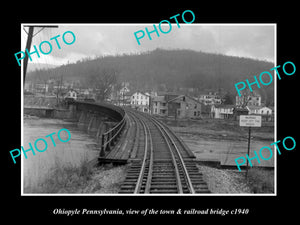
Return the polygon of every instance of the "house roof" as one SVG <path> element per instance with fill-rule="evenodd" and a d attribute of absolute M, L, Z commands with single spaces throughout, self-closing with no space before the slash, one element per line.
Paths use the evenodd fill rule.
<path fill-rule="evenodd" d="M 141 91 L 136 91 L 131 95 L 137 94 L 135 93 L 139 93 L 145 96 L 151 96 L 149 94 Z"/>

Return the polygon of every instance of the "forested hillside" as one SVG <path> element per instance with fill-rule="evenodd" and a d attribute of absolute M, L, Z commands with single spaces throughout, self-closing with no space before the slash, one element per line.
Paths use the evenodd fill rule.
<path fill-rule="evenodd" d="M 92 77 L 102 75 L 96 72 L 103 69 L 113 71 L 116 76 L 116 82 L 120 83 L 125 81 L 130 83 L 131 87 L 142 90 L 149 89 L 161 90 L 166 89 L 170 91 L 175 91 L 182 87 L 197 88 L 198 91 L 209 89 L 226 91 L 232 96 L 236 95 L 234 84 L 249 78 L 249 82 L 254 81 L 253 75 L 258 75 L 262 72 L 274 67 L 273 63 L 245 58 L 234 57 L 216 54 L 206 53 L 187 50 L 167 50 L 158 49 L 143 54 L 131 55 L 108 56 L 95 59 L 78 61 L 75 63 L 61 66 L 47 71 L 43 70 L 28 73 L 28 79 L 37 79 L 37 77 L 44 77 L 42 79 L 59 77 L 63 76 L 63 80 L 79 80 L 84 85 L 89 86 Z M 274 97 L 273 90 L 273 83 L 268 86 L 264 86 L 260 89 L 255 89 L 262 95 L 263 101 L 266 100 L 268 105 L 272 103 Z"/>

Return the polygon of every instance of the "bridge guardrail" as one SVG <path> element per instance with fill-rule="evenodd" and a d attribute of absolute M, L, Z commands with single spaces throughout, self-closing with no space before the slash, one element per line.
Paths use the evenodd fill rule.
<path fill-rule="evenodd" d="M 121 108 L 117 106 L 107 103 L 86 102 L 84 101 L 74 101 L 72 104 L 82 105 L 88 108 L 89 110 L 96 111 L 100 109 L 105 110 L 106 108 L 108 114 L 115 119 L 121 119 L 121 121 L 116 124 L 116 125 L 106 132 L 101 135 L 101 147 L 100 152 L 99 154 L 100 158 L 105 157 L 106 153 L 110 151 L 113 146 L 115 145 L 123 130 L 126 124 L 125 113 L 124 109 Z"/>
<path fill-rule="evenodd" d="M 112 146 L 114 146 L 117 140 L 120 136 L 126 124 L 126 122 L 125 115 L 124 115 L 122 120 L 112 128 L 106 132 L 102 134 L 101 143 L 100 157 L 105 157 L 106 153 L 110 151 Z"/>

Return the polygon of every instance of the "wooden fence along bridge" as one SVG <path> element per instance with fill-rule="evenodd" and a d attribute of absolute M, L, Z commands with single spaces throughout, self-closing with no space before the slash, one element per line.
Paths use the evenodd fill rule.
<path fill-rule="evenodd" d="M 194 155 L 181 139 L 174 134 L 166 125 L 148 114 L 138 112 L 131 109 L 125 109 L 109 104 L 101 104 L 85 102 L 75 102 L 70 105 L 72 117 L 78 120 L 78 126 L 95 135 L 97 140 L 101 145 L 99 153 L 98 163 L 128 164 L 127 174 L 125 180 L 120 189 L 120 194 L 186 194 L 209 193 L 207 185 L 204 181 L 202 175 L 196 166 Z"/>

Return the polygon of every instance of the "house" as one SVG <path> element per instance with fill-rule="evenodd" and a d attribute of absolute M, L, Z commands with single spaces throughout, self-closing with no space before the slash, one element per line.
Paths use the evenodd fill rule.
<path fill-rule="evenodd" d="M 272 115 L 272 111 L 274 111 L 270 108 L 267 107 L 263 107 L 259 109 L 258 113 L 262 115 Z"/>
<path fill-rule="evenodd" d="M 145 112 L 149 112 L 150 105 L 149 107 L 150 100 L 150 96 L 149 93 L 145 93 L 141 92 L 138 91 L 131 95 L 130 99 L 131 107 L 139 111 Z"/>
<path fill-rule="evenodd" d="M 151 113 L 157 115 L 166 116 L 167 114 L 167 102 L 165 98 L 165 96 L 154 96 L 151 100 L 151 105 L 152 105 L 151 109 Z"/>
<path fill-rule="evenodd" d="M 151 102 L 151 113 L 155 115 L 165 116 L 169 116 L 177 118 L 197 118 L 201 117 L 201 110 L 202 104 L 198 101 L 191 97 L 186 95 L 180 95 L 171 93 L 167 93 L 165 94 L 152 97 Z"/>
<path fill-rule="evenodd" d="M 118 105 L 122 106 L 126 106 L 130 105 L 130 99 L 132 95 L 132 92 L 131 94 L 129 87 L 128 89 L 129 83 L 125 82 L 123 82 L 122 85 L 123 87 L 118 91 L 119 103 Z"/>
<path fill-rule="evenodd" d="M 252 115 L 256 114 L 256 115 L 260 114 L 259 111 L 261 108 L 260 106 L 256 106 L 250 105 L 245 107 L 249 110 L 249 115 L 252 114 Z"/>
<path fill-rule="evenodd" d="M 131 104 L 131 99 L 132 93 L 128 92 L 129 93 L 124 93 L 124 94 L 121 99 L 120 105 L 123 106 L 130 106 Z"/>
<path fill-rule="evenodd" d="M 261 106 L 261 96 L 259 94 L 251 92 L 251 94 L 244 95 L 240 96 L 236 96 L 236 106 Z"/>
<path fill-rule="evenodd" d="M 216 92 L 207 92 L 209 93 L 201 94 L 198 99 L 198 100 L 205 105 L 217 105 L 222 103 L 222 97 Z"/>
<path fill-rule="evenodd" d="M 119 90 L 119 94 L 122 96 L 131 91 L 129 89 L 127 86 L 125 86 L 123 87 Z"/>
<path fill-rule="evenodd" d="M 235 106 L 233 105 L 212 105 L 211 110 L 212 116 L 213 118 L 222 119 L 227 119 L 233 117 L 234 110 Z"/>
<path fill-rule="evenodd" d="M 249 112 L 249 114 L 266 115 L 272 115 L 272 109 L 265 106 L 264 107 L 258 106 L 247 106 L 246 108 L 248 108 Z"/>
<path fill-rule="evenodd" d="M 75 100 L 77 99 L 77 92 L 76 91 L 71 89 L 72 90 L 70 90 L 66 93 L 65 98 L 71 98 Z"/>
<path fill-rule="evenodd" d="M 168 111 L 168 116 L 173 116 L 176 118 L 200 118 L 201 116 L 201 103 L 193 98 L 186 95 L 180 95 L 176 97 L 167 101 Z"/>
<path fill-rule="evenodd" d="M 265 121 L 274 121 L 274 114 L 272 109 L 268 107 L 264 106 L 265 107 L 257 106 L 248 106 L 246 107 L 249 111 L 249 114 L 256 115 L 260 115 L 262 116 L 262 120 Z"/>

